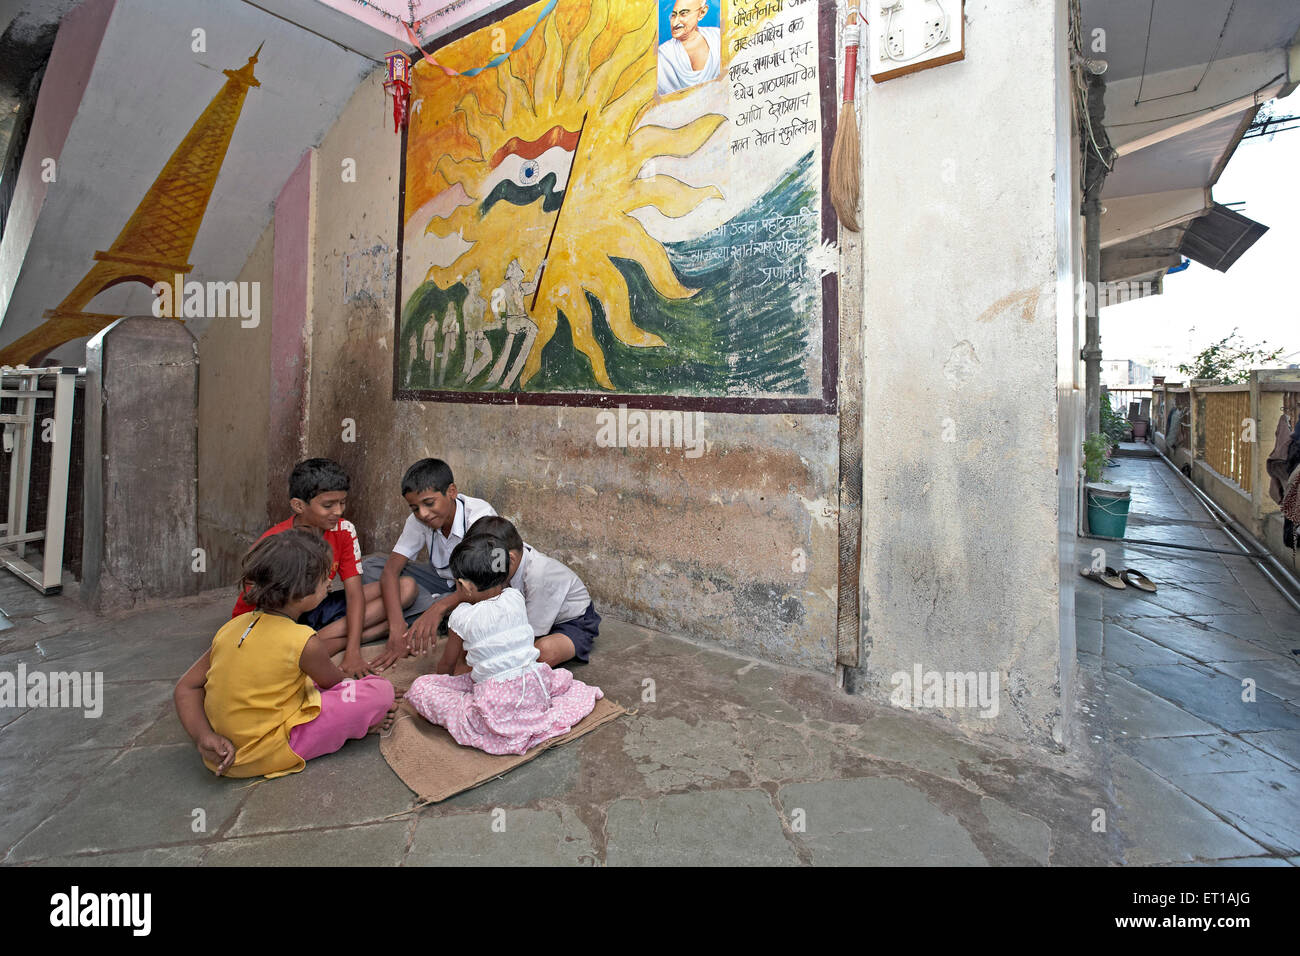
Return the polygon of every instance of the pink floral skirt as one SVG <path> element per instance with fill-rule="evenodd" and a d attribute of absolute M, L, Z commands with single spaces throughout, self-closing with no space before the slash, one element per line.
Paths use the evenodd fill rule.
<path fill-rule="evenodd" d="M 603 694 L 600 689 L 575 680 L 569 670 L 552 670 L 547 664 L 537 663 L 530 672 L 516 678 L 475 683 L 470 675 L 425 675 L 415 679 L 405 697 L 419 713 L 431 722 L 444 727 L 458 743 L 494 754 L 522 754 L 543 741 L 565 734 L 590 713 Z"/>

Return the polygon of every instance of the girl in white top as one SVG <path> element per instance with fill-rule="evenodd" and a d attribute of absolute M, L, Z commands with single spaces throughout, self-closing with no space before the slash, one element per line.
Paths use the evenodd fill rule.
<path fill-rule="evenodd" d="M 508 586 L 509 557 L 499 543 L 484 537 L 465 539 L 451 554 L 451 567 L 463 602 L 449 615 L 450 645 L 445 660 L 462 661 L 469 673 L 424 675 L 416 679 L 405 697 L 424 718 L 447 729 L 457 742 L 493 754 L 522 754 L 543 741 L 567 733 L 591 711 L 603 692 L 574 679 L 568 670 L 554 670 L 539 661 L 522 594 Z M 432 648 L 416 646 L 414 652 L 421 655 Z"/>

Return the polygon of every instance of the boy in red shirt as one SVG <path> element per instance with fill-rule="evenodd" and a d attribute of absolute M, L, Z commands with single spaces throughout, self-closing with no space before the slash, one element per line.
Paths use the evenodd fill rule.
<path fill-rule="evenodd" d="M 344 656 L 339 668 L 349 677 L 358 678 L 375 671 L 360 655 L 361 641 L 378 638 L 387 632 L 388 621 L 378 583 L 363 585 L 358 564 L 362 555 L 354 526 L 343 518 L 350 482 L 346 473 L 338 463 L 326 458 L 311 458 L 298 463 L 294 468 L 289 483 L 291 517 L 267 530 L 262 538 L 294 528 L 304 529 L 323 536 L 334 556 L 329 573 L 330 582 L 337 573 L 342 583 L 342 590 L 331 590 L 318 607 L 304 613 L 296 622 L 312 628 L 331 656 L 343 650 Z M 403 607 L 409 606 L 416 597 L 415 581 L 404 577 L 400 582 L 400 599 Z M 241 592 L 232 613 L 232 618 L 252 610 Z"/>

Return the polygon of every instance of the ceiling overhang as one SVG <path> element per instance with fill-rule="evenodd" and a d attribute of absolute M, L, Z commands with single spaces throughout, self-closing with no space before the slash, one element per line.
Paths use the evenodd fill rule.
<path fill-rule="evenodd" d="M 1260 0 L 1082 0 L 1083 36 L 1093 43 L 1088 55 L 1107 61 L 1104 126 L 1117 155 L 1102 190 L 1102 280 L 1150 282 L 1181 263 L 1183 255 L 1225 271 L 1266 228 L 1213 202 L 1212 189 L 1263 103 L 1289 95 L 1300 83 L 1300 4 Z"/>

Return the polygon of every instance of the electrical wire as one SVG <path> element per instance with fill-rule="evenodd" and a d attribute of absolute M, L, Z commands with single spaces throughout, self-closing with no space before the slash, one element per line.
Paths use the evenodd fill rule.
<path fill-rule="evenodd" d="M 1141 101 L 1141 95 L 1145 77 L 1148 61 L 1152 30 L 1154 18 L 1154 9 L 1156 0 L 1151 0 L 1148 28 L 1145 46 L 1143 63 L 1138 92 L 1134 104 L 1136 107 Z"/>
<path fill-rule="evenodd" d="M 1136 106 L 1142 103 L 1147 103 L 1197 92 L 1217 58 L 1221 49 L 1230 19 L 1238 0 L 1232 0 L 1219 34 L 1215 49 L 1206 65 L 1205 69 L 1195 85 L 1188 90 L 1152 97 L 1145 100 L 1141 99 L 1141 82 L 1139 88 L 1138 97 L 1134 104 Z"/>

